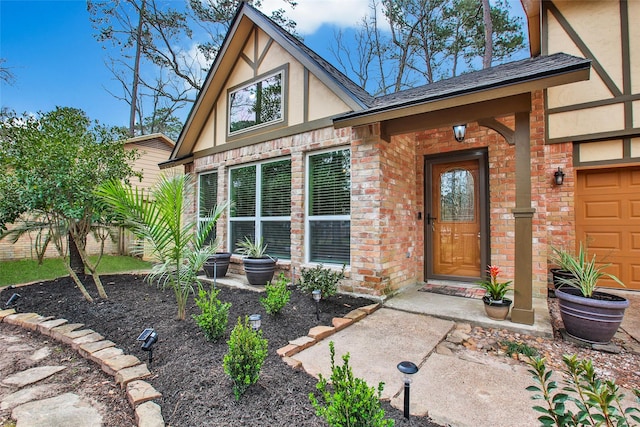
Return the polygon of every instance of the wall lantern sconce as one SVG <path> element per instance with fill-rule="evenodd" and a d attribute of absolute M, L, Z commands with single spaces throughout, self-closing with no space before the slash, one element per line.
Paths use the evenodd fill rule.
<path fill-rule="evenodd" d="M 316 305 L 316 316 L 318 321 L 320 320 L 319 313 L 319 303 L 321 299 L 321 290 L 313 290 L 312 293 L 313 300 L 315 301 Z"/>
<path fill-rule="evenodd" d="M 554 174 L 554 181 L 557 186 L 563 185 L 565 174 L 559 166 L 557 170 Z"/>
<path fill-rule="evenodd" d="M 153 359 L 153 350 L 152 346 L 157 342 L 158 338 L 158 333 L 152 328 L 145 328 L 136 340 L 138 341 L 142 341 L 141 350 L 149 352 L 149 364 L 151 364 Z"/>
<path fill-rule="evenodd" d="M 454 136 L 456 141 L 459 142 L 463 142 L 465 138 L 466 130 L 466 124 L 461 124 L 457 125 L 454 125 L 453 128 Z"/>
<path fill-rule="evenodd" d="M 260 329 L 261 325 L 261 315 L 259 314 L 253 314 L 249 316 L 249 322 L 252 329 L 256 332 Z"/>
<path fill-rule="evenodd" d="M 410 384 L 411 384 L 413 375 L 417 373 L 419 369 L 415 363 L 407 361 L 403 361 L 398 364 L 397 368 L 402 374 L 404 385 L 404 417 L 408 420 L 410 417 L 409 405 L 410 399 Z"/>

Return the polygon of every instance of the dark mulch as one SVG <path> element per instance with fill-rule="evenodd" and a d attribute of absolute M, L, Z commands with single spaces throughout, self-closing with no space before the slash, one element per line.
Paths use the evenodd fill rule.
<path fill-rule="evenodd" d="M 287 366 L 275 352 L 291 340 L 307 334 L 309 329 L 319 324 L 330 325 L 332 317 L 340 317 L 357 307 L 371 304 L 370 300 L 345 296 L 336 296 L 320 302 L 321 320 L 316 321 L 315 302 L 308 296 L 294 290 L 291 300 L 279 316 L 268 316 L 258 301 L 264 294 L 221 286 L 219 298 L 232 304 L 226 337 L 217 343 L 207 342 L 191 316 L 200 312 L 191 298 L 187 308 L 188 317 L 186 321 L 175 321 L 176 307 L 174 295 L 170 290 L 163 291 L 146 283 L 141 275 L 102 276 L 110 300 L 98 300 L 92 304 L 85 301 L 70 279 L 65 278 L 21 288 L 20 311 L 37 313 L 82 323 L 114 342 L 127 353 L 146 361 L 148 354 L 142 351 L 136 338 L 144 328 L 153 327 L 159 334 L 159 342 L 154 346 L 153 361 L 150 368 L 154 376 L 148 380 L 164 397 L 159 401 L 167 426 L 326 426 L 325 422 L 316 416 L 307 396 L 315 391 L 316 379 L 301 371 L 297 371 Z M 249 315 L 255 313 L 262 314 L 262 331 L 269 344 L 269 355 L 263 366 L 259 382 L 250 388 L 238 403 L 233 396 L 231 380 L 223 372 L 223 357 L 227 350 L 226 341 L 239 316 Z M 383 402 L 388 417 L 395 419 L 397 426 L 437 426 L 425 418 L 412 417 L 410 422 L 404 419 L 402 413 Z M 95 286 L 89 284 L 89 291 L 95 295 Z M 93 283 L 88 277 L 84 283 Z"/>

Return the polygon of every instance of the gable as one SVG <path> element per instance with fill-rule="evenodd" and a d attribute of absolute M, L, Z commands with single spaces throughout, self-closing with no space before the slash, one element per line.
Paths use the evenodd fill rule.
<path fill-rule="evenodd" d="M 638 62 L 633 56 L 640 48 L 639 38 L 634 36 L 637 32 L 640 7 L 637 2 L 575 1 L 556 0 L 543 3 L 543 39 L 548 53 L 563 52 L 588 58 L 593 62 L 593 72 L 590 80 L 548 89 L 546 96 L 546 113 L 549 142 L 582 141 L 596 139 L 613 138 L 636 133 L 640 123 L 640 109 L 631 104 L 640 92 L 637 76 Z"/>
<path fill-rule="evenodd" d="M 169 160 L 160 167 L 165 167 L 190 162 L 195 158 L 226 150 L 293 135 L 332 125 L 331 117 L 364 108 L 372 98 L 362 89 L 300 42 L 247 3 L 243 2 L 188 118 Z M 254 118 L 243 119 L 243 124 L 229 118 L 235 104 L 229 100 L 233 94 L 237 107 L 239 98 L 246 101 L 249 94 L 266 84 L 271 89 L 275 89 L 274 80 L 281 81 L 281 93 L 276 99 L 282 109 L 280 113 L 261 123 L 260 108 L 247 108 L 241 112 L 252 112 Z M 241 124 L 240 129 L 231 124 Z"/>
<path fill-rule="evenodd" d="M 246 41 L 212 108 L 202 132 L 195 142 L 192 150 L 194 154 L 210 149 L 223 150 L 231 144 L 235 146 L 254 143 L 264 140 L 272 139 L 285 129 L 294 128 L 298 129 L 313 128 L 315 123 L 319 123 L 336 115 L 352 110 L 346 103 L 323 83 L 321 79 L 310 72 L 306 67 L 265 32 L 255 26 Z M 256 82 L 260 82 L 272 75 L 282 76 L 282 117 L 274 123 L 250 127 L 239 132 L 231 131 L 230 104 L 231 95 Z"/>

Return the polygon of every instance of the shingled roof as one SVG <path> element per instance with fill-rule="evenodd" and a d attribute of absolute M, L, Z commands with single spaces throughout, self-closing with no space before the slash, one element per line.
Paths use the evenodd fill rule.
<path fill-rule="evenodd" d="M 591 60 L 577 57 L 562 53 L 557 53 L 552 55 L 535 57 L 500 65 L 432 83 L 387 95 L 381 96 L 375 99 L 372 106 L 368 109 L 344 114 L 336 118 L 336 122 L 356 117 L 374 114 L 378 112 L 400 108 L 421 103 L 427 103 L 460 96 L 543 79 L 577 71 L 590 69 Z"/>

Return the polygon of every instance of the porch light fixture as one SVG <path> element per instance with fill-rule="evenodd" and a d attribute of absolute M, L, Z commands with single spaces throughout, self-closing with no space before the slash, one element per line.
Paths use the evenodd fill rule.
<path fill-rule="evenodd" d="M 404 385 L 404 417 L 408 420 L 410 417 L 409 405 L 410 399 L 410 384 L 411 384 L 413 375 L 417 373 L 419 369 L 415 363 L 408 361 L 402 361 L 397 365 L 397 369 L 402 373 Z"/>
<path fill-rule="evenodd" d="M 13 293 L 9 299 L 7 301 L 4 306 L 5 309 L 15 308 L 17 304 L 17 302 L 21 297 L 21 295 L 17 293 Z"/>
<path fill-rule="evenodd" d="M 158 333 L 152 328 L 145 328 L 136 340 L 138 341 L 142 341 L 141 350 L 149 352 L 149 364 L 151 364 L 153 359 L 153 350 L 152 346 L 157 342 L 158 338 Z"/>
<path fill-rule="evenodd" d="M 453 130 L 455 139 L 458 142 L 463 142 L 465 138 L 466 130 L 466 124 L 459 124 L 453 126 Z"/>
<path fill-rule="evenodd" d="M 321 290 L 320 290 L 317 289 L 312 291 L 312 297 L 316 304 L 316 316 L 318 321 L 320 320 L 319 313 L 319 303 L 321 299 Z"/>
<path fill-rule="evenodd" d="M 249 316 L 249 322 L 252 329 L 257 332 L 260 329 L 261 325 L 261 315 L 259 314 L 253 314 Z"/>
<path fill-rule="evenodd" d="M 563 185 L 565 174 L 559 166 L 557 170 L 554 174 L 554 181 L 557 186 Z"/>

